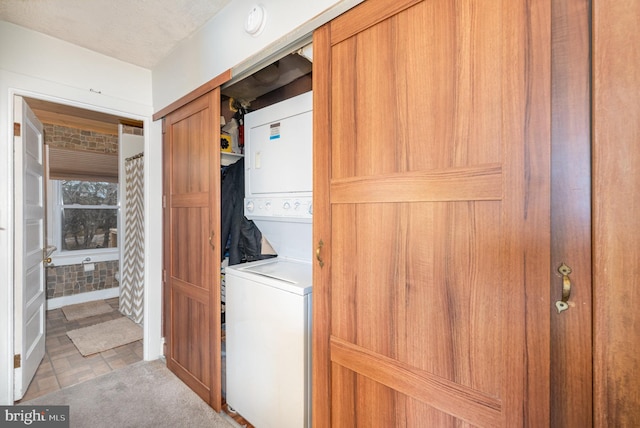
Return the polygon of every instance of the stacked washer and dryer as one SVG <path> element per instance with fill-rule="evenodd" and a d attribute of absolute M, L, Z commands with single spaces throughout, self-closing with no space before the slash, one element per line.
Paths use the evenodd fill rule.
<path fill-rule="evenodd" d="M 312 206 L 312 91 L 245 115 L 245 216 L 254 221 L 278 254 L 276 258 L 230 266 L 225 269 L 226 295 L 226 399 L 229 406 L 258 428 L 311 427 L 311 394 Z"/>

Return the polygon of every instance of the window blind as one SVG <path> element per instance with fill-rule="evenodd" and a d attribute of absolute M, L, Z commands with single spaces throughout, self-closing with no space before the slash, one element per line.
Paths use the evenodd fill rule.
<path fill-rule="evenodd" d="M 109 182 L 118 182 L 118 155 L 60 148 L 48 146 L 49 175 L 49 179 L 64 180 L 98 181 Z"/>

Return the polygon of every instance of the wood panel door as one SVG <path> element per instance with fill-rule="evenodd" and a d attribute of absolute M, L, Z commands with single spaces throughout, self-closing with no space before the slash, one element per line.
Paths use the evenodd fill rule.
<path fill-rule="evenodd" d="M 45 243 L 46 231 L 45 158 L 43 125 L 22 97 L 14 96 L 14 128 L 15 162 L 14 166 L 15 188 L 15 214 L 16 222 L 15 233 L 14 272 L 15 276 L 14 291 L 15 324 L 14 349 L 14 400 L 20 400 L 26 392 L 45 354 L 46 326 L 46 284 L 44 262 L 46 256 Z"/>
<path fill-rule="evenodd" d="M 549 418 L 550 292 L 550 1 L 476 0 L 382 1 L 368 0 L 317 31 L 314 37 L 314 234 L 319 262 L 314 266 L 313 426 L 355 427 L 548 426 Z"/>
<path fill-rule="evenodd" d="M 220 163 L 219 140 L 220 96 L 219 89 L 215 89 L 167 115 L 164 120 L 164 185 L 165 201 L 164 224 L 164 259 L 165 279 L 164 302 L 164 330 L 166 345 L 165 353 L 168 368 L 217 411 L 221 410 L 221 350 L 220 253 L 219 244 L 220 216 Z"/>

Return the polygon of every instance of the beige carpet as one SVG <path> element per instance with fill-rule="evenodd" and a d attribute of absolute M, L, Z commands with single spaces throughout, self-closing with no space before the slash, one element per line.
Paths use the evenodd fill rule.
<path fill-rule="evenodd" d="M 112 312 L 114 309 L 107 303 L 103 300 L 97 300 L 99 301 L 94 301 L 70 305 L 62 307 L 62 310 L 67 320 L 71 321 Z"/>
<path fill-rule="evenodd" d="M 19 404 L 19 406 L 32 406 L 68 405 L 70 412 L 70 428 L 200 428 L 231 428 L 239 426 L 227 416 L 218 414 L 173 374 L 166 367 L 160 360 L 140 362 L 84 382 Z"/>
<path fill-rule="evenodd" d="M 123 317 L 117 319 L 74 330 L 67 332 L 67 336 L 71 339 L 82 355 L 85 356 L 100 352 L 130 343 L 139 340 L 143 338 L 143 332 L 141 326 L 136 324 L 128 318 Z"/>

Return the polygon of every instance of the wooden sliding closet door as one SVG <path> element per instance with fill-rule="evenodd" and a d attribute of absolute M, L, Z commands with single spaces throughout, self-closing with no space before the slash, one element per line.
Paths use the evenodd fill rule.
<path fill-rule="evenodd" d="M 446 427 L 463 426 L 537 427 L 549 425 L 550 295 L 550 1 L 498 0 L 453 0 L 403 1 L 368 0 L 318 30 L 314 37 L 314 239 L 318 246 L 314 273 L 313 414 L 315 427 Z"/>
<path fill-rule="evenodd" d="M 165 323 L 166 358 L 169 369 L 173 372 L 217 411 L 221 410 L 221 383 L 220 336 L 221 332 L 220 297 L 220 252 L 219 245 L 220 215 L 220 161 L 219 142 L 220 92 L 217 88 L 165 116 L 164 122 L 164 175 L 165 211 L 164 215 Z"/>

